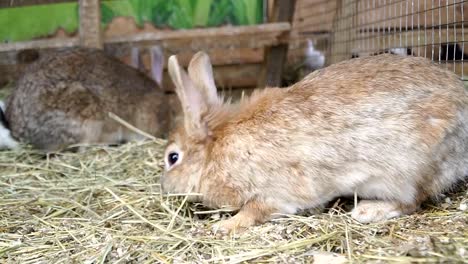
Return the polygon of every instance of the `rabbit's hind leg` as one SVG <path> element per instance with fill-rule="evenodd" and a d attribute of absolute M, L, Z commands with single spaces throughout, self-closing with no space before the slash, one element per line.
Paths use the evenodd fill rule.
<path fill-rule="evenodd" d="M 89 124 L 87 129 L 88 131 L 88 138 L 100 143 L 108 145 L 115 146 L 127 143 L 127 142 L 136 141 L 144 139 L 143 136 L 125 127 L 113 120 L 108 120 L 101 122 L 94 122 Z"/>
<path fill-rule="evenodd" d="M 416 204 L 402 204 L 401 202 L 388 200 L 361 200 L 356 207 L 352 210 L 351 215 L 356 221 L 363 223 L 369 223 L 382 221 L 394 218 L 413 213 L 415 211 L 420 207 Z"/>
<path fill-rule="evenodd" d="M 82 135 L 82 131 L 81 122 L 68 118 L 62 118 L 55 116 L 47 119 L 45 114 L 41 120 L 37 120 L 34 124 L 29 124 L 30 126 L 23 135 L 20 135 L 20 138 L 24 138 L 27 142 L 31 143 L 34 147 L 47 152 L 54 152 L 66 149 L 68 146 L 81 143 Z"/>

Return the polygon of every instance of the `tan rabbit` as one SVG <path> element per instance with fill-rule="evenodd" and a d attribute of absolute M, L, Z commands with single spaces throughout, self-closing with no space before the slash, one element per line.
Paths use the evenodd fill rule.
<path fill-rule="evenodd" d="M 7 100 L 6 116 L 12 136 L 16 139 L 30 143 L 40 149 L 47 151 L 56 151 L 74 144 L 96 143 L 109 144 L 117 144 L 123 142 L 142 138 L 140 135 L 126 128 L 108 116 L 109 111 L 113 113 L 140 129 L 155 136 L 162 136 L 166 131 L 168 123 L 168 108 L 162 89 L 151 79 L 135 69 L 107 55 L 103 51 L 91 49 L 73 48 L 46 54 L 28 67 L 18 81 L 14 91 Z"/>
<path fill-rule="evenodd" d="M 383 55 L 355 59 L 339 63 L 315 72 L 288 88 L 272 88 L 260 90 L 238 104 L 224 104 L 217 95 L 209 59 L 204 53 L 197 53 L 188 67 L 188 76 L 180 66 L 175 56 L 169 57 L 169 70 L 184 111 L 184 122 L 170 135 L 165 154 L 165 172 L 161 180 L 163 191 L 177 193 L 199 193 L 204 204 L 211 207 L 235 207 L 240 211 L 232 218 L 220 222 L 214 227 L 224 231 L 237 230 L 265 222 L 279 214 L 293 214 L 303 209 L 317 207 L 339 196 L 349 196 L 355 193 L 363 199 L 351 213 L 352 217 L 363 223 L 385 220 L 414 212 L 424 200 L 449 188 L 468 174 L 468 97 L 463 85 L 456 75 L 440 68 L 423 58 Z"/>

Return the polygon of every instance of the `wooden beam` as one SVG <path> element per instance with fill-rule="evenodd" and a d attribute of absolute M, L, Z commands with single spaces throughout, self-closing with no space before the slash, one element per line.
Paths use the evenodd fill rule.
<path fill-rule="evenodd" d="M 274 45 L 287 42 L 287 39 L 282 37 L 284 33 L 289 31 L 291 27 L 289 23 L 270 23 L 261 25 L 249 26 L 228 26 L 216 28 L 211 28 L 187 30 L 167 31 L 144 33 L 137 33 L 120 37 L 113 37 L 105 38 L 106 50 L 118 50 L 123 47 L 160 45 L 169 53 L 177 53 L 203 50 L 244 48 L 251 49 L 262 48 L 269 45 Z M 46 39 L 21 42 L 5 43 L 0 44 L 0 52 L 14 54 L 20 50 L 29 49 L 66 48 L 80 45 L 80 38 L 56 38 L 54 39 Z"/>
<path fill-rule="evenodd" d="M 294 16 L 293 25 L 292 31 L 298 34 L 301 32 L 326 32 L 332 30 L 332 26 L 333 20 L 337 6 L 337 0 L 309 0 L 305 1 L 297 1 L 296 8 Z"/>
<path fill-rule="evenodd" d="M 263 62 L 264 57 L 264 53 L 263 49 L 259 48 L 252 49 L 248 48 L 237 48 L 233 49 L 210 49 L 205 51 L 209 56 L 211 62 L 213 66 L 227 65 L 248 64 L 258 64 Z M 190 61 L 197 51 L 184 51 L 177 53 L 177 57 L 180 65 L 183 67 L 187 67 Z M 150 68 L 150 58 L 149 54 L 142 54 L 142 61 L 144 65 L 148 68 Z M 125 62 L 129 64 L 131 59 L 129 55 L 124 58 Z M 166 53 L 166 58 L 174 53 Z M 167 64 L 165 64 L 163 68 L 167 68 Z M 128 51 L 124 53 L 130 54 L 130 52 Z"/>
<path fill-rule="evenodd" d="M 273 8 L 275 5 L 275 0 L 268 0 L 267 2 L 266 0 L 267 8 L 267 21 L 273 21 L 273 16 L 274 8 Z"/>
<path fill-rule="evenodd" d="M 120 45 L 140 45 L 145 46 L 157 44 L 162 46 L 171 52 L 197 51 L 201 49 L 228 48 L 262 48 L 267 45 L 275 45 L 289 41 L 281 36 L 290 30 L 290 23 L 271 23 L 252 26 L 229 26 L 214 28 L 169 31 L 138 33 L 124 36 L 104 38 L 104 43 L 111 48 Z M 35 40 L 23 42 L 7 43 L 0 44 L 0 52 L 15 52 L 26 49 L 60 48 L 77 46 L 81 41 L 77 38 L 58 38 L 54 39 Z"/>
<path fill-rule="evenodd" d="M 264 73 L 262 75 L 258 83 L 258 87 L 264 87 L 266 86 L 277 87 L 281 86 L 281 79 L 286 58 L 288 49 L 288 43 L 273 46 L 267 49 Z M 273 12 L 274 22 L 287 22 L 291 23 L 293 16 L 295 8 L 296 0 L 276 0 L 276 5 Z"/>
<path fill-rule="evenodd" d="M 80 22 L 79 34 L 80 44 L 82 47 L 103 49 L 103 41 L 101 29 L 101 19 L 100 0 L 79 0 L 79 24 Z"/>
<path fill-rule="evenodd" d="M 49 39 L 35 40 L 23 42 L 17 42 L 0 44 L 0 52 L 14 52 L 27 49 L 35 49 L 58 48 L 63 48 L 76 46 L 80 43 L 78 38 L 57 38 L 55 39 Z"/>
<path fill-rule="evenodd" d="M 183 29 L 179 30 L 155 32 L 148 32 L 138 33 L 122 36 L 106 38 L 106 43 L 110 44 L 115 43 L 143 42 L 160 41 L 186 41 L 203 40 L 207 42 L 217 41 L 218 42 L 226 42 L 226 39 L 237 39 L 245 37 L 250 37 L 253 44 L 257 38 L 261 38 L 263 36 L 272 36 L 278 39 L 281 34 L 289 31 L 291 27 L 289 23 L 267 23 L 269 24 L 264 24 L 249 26 L 227 26 L 214 28 L 194 29 L 185 30 Z M 213 43 L 214 46 L 217 43 Z"/>
<path fill-rule="evenodd" d="M 37 5 L 48 4 L 60 3 L 67 2 L 76 2 L 76 0 L 1 0 L 0 3 L 0 8 L 18 7 L 23 6 Z"/>
<path fill-rule="evenodd" d="M 213 72 L 216 85 L 219 90 L 228 89 L 242 87 L 255 87 L 257 83 L 258 77 L 260 75 L 262 68 L 262 64 L 244 64 L 240 65 L 223 65 L 213 67 Z M 163 87 L 165 91 L 174 91 L 174 85 L 166 70 L 163 79 Z"/>

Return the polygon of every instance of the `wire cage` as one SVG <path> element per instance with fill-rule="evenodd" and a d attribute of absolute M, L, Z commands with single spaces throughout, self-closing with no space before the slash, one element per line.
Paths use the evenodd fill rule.
<path fill-rule="evenodd" d="M 374 55 L 384 53 L 391 53 L 412 56 L 420 56 L 428 58 L 459 75 L 463 81 L 468 81 L 468 70 L 467 66 L 468 54 L 468 47 L 465 40 L 465 17 L 468 11 L 468 2 L 457 0 L 403 0 L 338 0 L 331 8 L 322 12 L 323 16 L 332 16 L 330 36 L 330 44 L 327 49 L 327 64 L 332 64 L 344 60 L 357 57 Z"/>

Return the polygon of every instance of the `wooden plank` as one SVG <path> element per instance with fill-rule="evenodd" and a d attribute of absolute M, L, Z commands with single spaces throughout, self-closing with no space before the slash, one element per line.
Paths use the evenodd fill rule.
<path fill-rule="evenodd" d="M 258 83 L 258 87 L 266 87 L 264 86 L 279 87 L 281 84 L 281 79 L 283 71 L 284 63 L 286 59 L 288 47 L 288 44 L 279 44 L 281 45 L 272 46 L 266 50 L 265 72 L 261 76 Z M 274 11 L 274 16 L 275 22 L 281 22 L 292 21 L 293 16 L 295 8 L 296 0 L 277 0 L 276 5 Z"/>
<path fill-rule="evenodd" d="M 50 4 L 60 3 L 67 2 L 76 2 L 76 0 L 3 0 L 1 1 L 0 2 L 0 8 L 16 7 L 25 6 L 35 5 Z"/>
<path fill-rule="evenodd" d="M 224 49 L 247 48 L 262 48 L 266 46 L 279 44 L 280 43 L 286 43 L 288 40 L 275 33 L 266 35 L 245 35 L 237 37 L 232 36 L 232 37 L 217 38 L 217 37 L 208 38 L 176 39 L 147 41 L 124 43 L 115 43 L 105 44 L 106 48 L 132 46 L 144 47 L 149 46 L 158 45 L 170 53 L 178 53 L 188 51 L 194 51 L 214 49 Z"/>
<path fill-rule="evenodd" d="M 265 24 L 252 26 L 228 26 L 216 28 L 195 29 L 185 30 L 137 33 L 125 36 L 105 38 L 105 42 L 110 49 L 114 45 L 143 45 L 141 46 L 158 44 L 175 53 L 180 51 L 219 48 L 234 48 L 239 47 L 258 48 L 262 48 L 266 45 L 271 45 L 288 42 L 282 35 L 290 30 L 290 23 L 270 23 Z M 22 42 L 8 43 L 0 44 L 0 52 L 14 52 L 25 49 L 63 48 L 76 46 L 80 43 L 78 38 L 62 38 L 58 39 L 47 39 Z"/>
<path fill-rule="evenodd" d="M 79 30 L 79 34 L 80 44 L 82 47 L 103 49 L 103 41 L 101 29 L 101 17 L 100 0 L 79 0 L 79 21 L 80 25 Z"/>
<path fill-rule="evenodd" d="M 217 66 L 213 67 L 213 71 L 216 85 L 217 85 L 218 89 L 227 89 L 239 87 L 255 87 L 257 83 L 258 77 L 260 75 L 262 68 L 262 64 L 245 64 L 241 65 L 231 65 Z M 166 70 L 163 79 L 163 86 L 166 91 L 174 91 L 174 86 Z"/>
<path fill-rule="evenodd" d="M 296 6 L 292 27 L 292 32 L 324 32 L 332 30 L 332 24 L 335 13 L 336 12 L 337 0 L 298 0 Z"/>
<path fill-rule="evenodd" d="M 263 61 L 264 53 L 263 49 L 257 48 L 252 49 L 250 48 L 238 48 L 234 49 L 210 49 L 205 51 L 209 55 L 211 63 L 215 66 L 222 65 L 249 64 L 261 63 Z M 187 67 L 189 63 L 193 56 L 197 51 L 183 51 L 176 54 L 179 62 L 182 67 Z M 142 62 L 148 69 L 150 65 L 150 58 L 149 54 L 144 54 L 142 57 Z M 126 63 L 130 64 L 130 57 L 129 55 L 123 58 Z M 167 58 L 173 53 L 167 53 L 165 56 Z M 166 68 L 168 64 L 164 64 L 164 68 Z"/>
<path fill-rule="evenodd" d="M 203 40 L 203 42 L 211 42 L 215 40 L 220 42 L 224 42 L 241 38 L 251 38 L 251 42 L 254 43 L 256 39 L 265 36 L 276 38 L 279 43 L 280 37 L 284 32 L 288 32 L 291 28 L 290 23 L 268 23 L 264 24 L 247 26 L 227 26 L 212 28 L 181 30 L 153 32 L 143 32 L 121 36 L 117 36 L 106 38 L 106 43 L 112 44 L 117 43 L 146 42 L 165 41 L 165 42 L 176 41 L 188 41 Z"/>
<path fill-rule="evenodd" d="M 267 5 L 267 21 L 273 21 L 273 16 L 274 8 L 273 8 L 275 5 L 275 0 L 268 0 L 266 1 Z"/>
<path fill-rule="evenodd" d="M 32 49 L 58 48 L 63 48 L 77 46 L 79 45 L 79 39 L 75 37 L 71 38 L 65 38 L 45 39 L 28 41 L 22 42 L 18 42 L 6 43 L 0 44 L 0 52 L 19 51 L 19 50 Z"/>
<path fill-rule="evenodd" d="M 287 45 L 280 45 L 271 48 L 266 55 L 267 57 L 265 65 L 266 72 L 260 76 L 262 76 L 259 82 L 258 87 L 281 87 L 281 78 L 283 73 L 284 67 L 284 63 L 288 49 Z"/>

